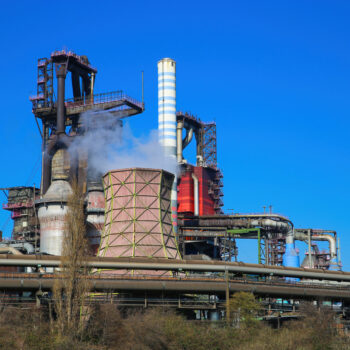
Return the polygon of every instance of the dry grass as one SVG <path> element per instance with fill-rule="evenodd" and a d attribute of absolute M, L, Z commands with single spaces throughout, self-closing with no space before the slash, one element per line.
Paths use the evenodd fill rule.
<path fill-rule="evenodd" d="M 96 305 L 91 311 L 91 316 L 80 337 L 72 337 L 50 332 L 50 325 L 47 312 L 33 308 L 22 310 L 6 306 L 0 315 L 0 349 L 29 350 L 78 350 L 82 349 L 101 350 L 201 350 L 326 350 L 344 350 L 350 348 L 350 341 L 335 334 L 333 326 L 333 314 L 323 310 L 318 310 L 306 305 L 304 312 L 306 317 L 302 320 L 287 324 L 280 329 L 273 329 L 260 323 L 258 327 L 243 327 L 239 329 L 218 326 L 210 323 L 199 323 L 185 320 L 182 316 L 170 311 L 157 310 L 138 311 L 123 315 L 114 304 Z"/>
<path fill-rule="evenodd" d="M 67 215 L 62 264 L 59 273 L 62 278 L 54 287 L 54 311 L 46 308 L 39 309 L 33 308 L 21 309 L 9 306 L 0 302 L 0 349 L 27 350 L 146 350 L 313 350 L 341 350 L 350 349 L 350 338 L 337 336 L 334 326 L 334 313 L 316 308 L 309 304 L 304 304 L 302 311 L 305 318 L 285 325 L 280 329 L 273 329 L 260 322 L 255 321 L 253 316 L 259 311 L 259 306 L 252 295 L 239 294 L 231 299 L 231 310 L 240 317 L 239 328 L 229 327 L 213 323 L 200 323 L 187 320 L 175 312 L 155 309 L 131 312 L 122 314 L 115 304 L 86 305 L 89 286 L 85 277 L 88 272 L 84 262 L 87 251 L 83 196 L 77 185 L 73 183 L 73 194 L 69 200 L 69 210 Z"/>

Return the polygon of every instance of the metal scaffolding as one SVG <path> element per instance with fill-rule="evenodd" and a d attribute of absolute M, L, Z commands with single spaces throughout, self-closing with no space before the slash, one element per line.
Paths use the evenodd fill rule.
<path fill-rule="evenodd" d="M 54 103 L 54 99 L 53 94 L 54 96 L 53 81 L 53 65 L 52 60 L 45 58 L 39 58 L 37 66 L 37 95 L 30 98 L 33 104 L 33 109 L 44 108 L 51 108 Z"/>

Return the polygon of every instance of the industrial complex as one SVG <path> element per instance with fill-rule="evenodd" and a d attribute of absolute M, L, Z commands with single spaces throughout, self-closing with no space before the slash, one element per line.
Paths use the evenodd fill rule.
<path fill-rule="evenodd" d="M 249 291 L 263 299 L 266 305 L 295 310 L 302 299 L 318 302 L 326 301 L 337 305 L 346 318 L 350 296 L 350 273 L 343 272 L 340 259 L 339 238 L 334 230 L 297 227 L 288 217 L 268 211 L 257 213 L 228 214 L 223 211 L 223 175 L 217 164 L 217 126 L 215 122 L 206 122 L 189 112 L 180 111 L 176 103 L 176 62 L 168 57 L 158 61 L 158 130 L 159 144 L 165 157 L 175 171 L 150 166 L 121 168 L 116 164 L 102 173 L 91 160 L 90 148 L 77 147 L 90 129 L 107 123 L 112 131 L 121 129 L 125 119 L 142 113 L 145 109 L 145 103 L 129 96 L 122 91 L 95 93 L 94 88 L 97 72 L 87 57 L 63 50 L 54 52 L 48 57 L 37 60 L 37 95 L 30 97 L 32 109 L 42 140 L 42 167 L 40 188 L 23 186 L 2 188 L 7 198 L 2 209 L 12 212 L 13 226 L 11 239 L 0 241 L 0 290 L 13 293 L 19 298 L 26 293 L 38 297 L 38 291 L 49 294 L 55 278 L 54 270 L 59 267 L 65 228 L 65 219 L 73 181 L 77 182 L 85 196 L 86 235 L 90 254 L 86 259 L 91 270 L 92 289 L 126 307 L 164 305 L 184 310 L 191 317 L 216 319 L 225 318 L 225 302 L 235 291 Z M 256 240 L 258 248 L 256 252 L 258 264 L 247 264 L 240 254 L 238 241 L 243 239 Z M 191 143 L 195 144 L 194 163 L 184 157 L 184 150 Z M 295 244 L 298 240 L 304 242 L 308 249 L 302 262 Z M 70 82 L 73 96 L 66 96 L 66 86 Z M 319 242 L 328 242 L 328 250 L 321 249 Z M 231 174 L 225 174 L 228 182 Z"/>

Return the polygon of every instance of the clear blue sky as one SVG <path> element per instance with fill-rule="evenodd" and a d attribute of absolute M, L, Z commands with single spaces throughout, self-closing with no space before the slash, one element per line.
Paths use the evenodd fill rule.
<path fill-rule="evenodd" d="M 80 54 L 86 54 L 99 71 L 96 82 L 96 93 L 122 89 L 132 96 L 140 98 L 140 71 L 145 71 L 145 93 L 146 111 L 129 122 L 137 136 L 157 127 L 157 60 L 164 57 L 174 58 L 177 62 L 177 81 L 178 109 L 192 112 L 204 120 L 216 120 L 218 133 L 218 160 L 224 174 L 225 207 L 240 212 L 257 212 L 262 210 L 262 206 L 272 204 L 275 211 L 289 216 L 297 226 L 337 230 L 341 239 L 344 268 L 350 271 L 350 255 L 346 255 L 350 242 L 349 132 L 350 128 L 350 1 L 279 1 L 186 1 L 61 1 L 56 3 L 43 1 L 21 1 L 3 3 L 0 15 L 1 48 L 0 63 L 0 93 L 2 126 L 0 130 L 1 162 L 0 187 L 39 183 L 40 170 L 31 178 L 30 174 L 40 155 L 40 137 L 37 130 L 28 97 L 36 91 L 36 62 L 38 57 L 46 57 L 55 49 L 68 48 Z M 250 249 L 241 249 L 241 260 L 254 261 L 256 254 Z M 0 227 L 9 215 L 0 212 Z"/>

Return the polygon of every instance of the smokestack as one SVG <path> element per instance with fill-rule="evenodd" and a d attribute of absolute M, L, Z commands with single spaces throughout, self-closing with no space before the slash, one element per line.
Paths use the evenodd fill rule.
<path fill-rule="evenodd" d="M 60 134 L 65 133 L 65 120 L 64 111 L 65 87 L 66 69 L 66 65 L 64 64 L 56 65 L 56 66 L 57 88 L 58 92 L 57 101 L 57 134 Z"/>
<path fill-rule="evenodd" d="M 166 156 L 176 159 L 177 155 L 177 135 L 176 130 L 177 126 L 176 115 L 176 63 L 173 59 L 165 58 L 158 62 L 158 123 L 159 141 L 163 148 Z M 172 188 L 171 197 L 172 217 L 174 230 L 177 234 L 177 180 L 176 173 Z"/>
<path fill-rule="evenodd" d="M 67 72 L 67 63 L 57 63 L 55 64 L 57 83 L 57 104 L 56 127 L 56 135 L 52 135 L 45 151 L 43 159 L 43 167 L 42 190 L 42 194 L 45 194 L 49 187 L 51 182 L 51 160 L 53 156 L 55 151 L 63 147 L 68 148 L 70 141 L 68 137 L 65 133 L 65 107 L 64 103 L 65 97 L 65 80 Z"/>

